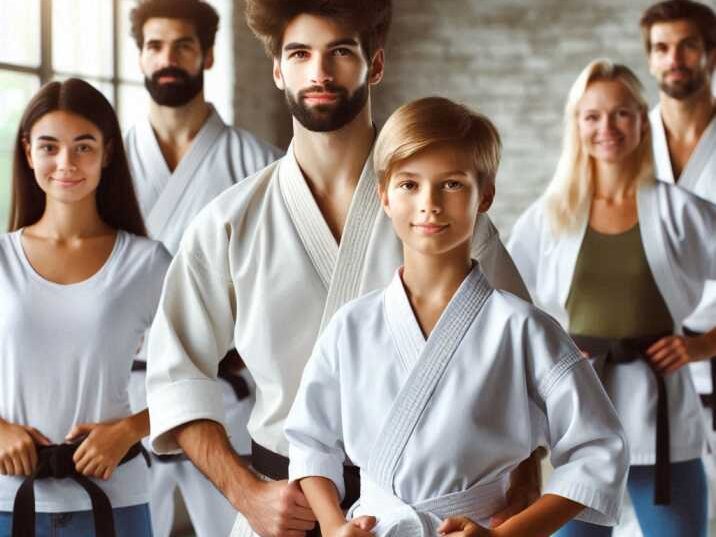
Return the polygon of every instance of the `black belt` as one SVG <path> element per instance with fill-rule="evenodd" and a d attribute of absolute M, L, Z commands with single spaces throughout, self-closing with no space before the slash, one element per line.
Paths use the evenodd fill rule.
<path fill-rule="evenodd" d="M 658 391 L 657 404 L 656 443 L 656 475 L 654 497 L 654 505 L 669 505 L 671 501 L 670 435 L 668 407 L 668 396 L 664 379 L 657 371 L 652 368 Z M 667 333 L 659 335 L 620 339 L 615 339 L 587 336 L 573 335 L 572 338 L 580 349 L 586 352 L 593 358 L 605 358 L 606 363 L 616 365 L 632 363 L 638 360 L 643 360 L 650 364 L 645 352 L 649 347 L 659 340 L 671 334 Z"/>
<path fill-rule="evenodd" d="M 35 471 L 23 481 L 16 494 L 13 507 L 12 537 L 35 537 L 36 512 L 35 507 L 34 484 L 35 480 L 49 478 L 61 479 L 70 478 L 79 484 L 87 493 L 91 500 L 96 537 L 115 537 L 115 531 L 111 504 L 104 491 L 90 479 L 76 471 L 73 456 L 80 444 L 59 444 L 61 445 L 43 446 L 37 446 L 38 463 Z M 142 454 L 149 465 L 148 456 L 140 442 L 130 448 L 119 464 L 123 464 Z"/>
<path fill-rule="evenodd" d="M 701 401 L 703 406 L 712 408 L 712 429 L 716 432 L 716 357 L 712 357 L 710 360 L 710 374 L 712 386 L 712 394 L 700 394 Z M 684 335 L 691 337 L 703 335 L 702 333 L 693 331 L 683 326 Z"/>
<path fill-rule="evenodd" d="M 247 381 L 240 375 L 235 372 L 241 368 L 241 359 L 236 350 L 232 348 L 222 359 L 219 364 L 218 371 L 218 377 L 229 383 L 238 401 L 242 401 L 250 396 L 250 391 Z M 136 372 L 144 372 L 148 369 L 146 362 L 142 360 L 134 360 L 131 367 L 131 371 Z"/>
<path fill-rule="evenodd" d="M 256 471 L 273 480 L 283 480 L 288 478 L 289 459 L 281 455 L 271 451 L 256 443 L 252 439 L 251 446 L 252 450 L 251 459 L 251 464 Z M 345 511 L 349 508 L 359 499 L 360 493 L 360 472 L 358 467 L 345 465 L 343 471 L 343 475 L 345 486 L 345 496 L 341 504 L 341 508 Z M 320 528 L 317 523 L 314 529 L 306 533 L 306 537 L 321 537 Z"/>

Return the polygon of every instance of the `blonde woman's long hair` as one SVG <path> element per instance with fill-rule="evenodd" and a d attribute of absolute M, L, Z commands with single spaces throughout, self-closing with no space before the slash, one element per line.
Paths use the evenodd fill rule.
<path fill-rule="evenodd" d="M 580 74 L 570 90 L 565 109 L 562 150 L 555 173 L 546 191 L 546 213 L 555 234 L 575 229 L 579 224 L 585 212 L 589 212 L 594 190 L 595 169 L 593 158 L 588 155 L 580 140 L 578 123 L 579 103 L 590 84 L 596 81 L 619 81 L 627 88 L 639 107 L 644 122 L 642 139 L 633 154 L 636 172 L 633 180 L 641 184 L 655 181 L 654 174 L 651 131 L 648 119 L 648 104 L 644 95 L 644 88 L 635 74 L 623 64 L 614 63 L 607 59 L 599 59 L 590 63 Z"/>

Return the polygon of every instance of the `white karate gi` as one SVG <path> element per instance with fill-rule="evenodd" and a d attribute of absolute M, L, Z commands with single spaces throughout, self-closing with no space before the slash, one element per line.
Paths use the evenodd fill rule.
<path fill-rule="evenodd" d="M 176 253 L 182 234 L 196 214 L 217 195 L 245 177 L 263 168 L 281 155 L 277 149 L 259 140 L 247 131 L 226 125 L 212 106 L 211 113 L 173 173 L 168 168 L 148 117 L 128 131 L 125 142 L 136 193 L 150 235 L 163 243 L 172 254 Z M 189 460 L 161 463 L 155 461 L 152 470 L 152 500 L 150 504 L 155 537 L 168 537 L 172 526 L 174 515 L 174 490 L 179 487 L 194 527 L 200 537 L 211 537 L 228 534 L 235 518 L 234 510 L 229 503 Z M 221 388 L 227 416 L 227 424 L 233 447 L 240 453 L 250 453 L 250 440 L 246 428 L 254 396 L 239 402 L 229 384 L 222 381 Z M 145 376 L 144 372 L 135 372 L 132 377 L 132 397 L 135 408 L 146 408 Z M 251 387 L 250 374 L 242 373 Z"/>
<path fill-rule="evenodd" d="M 376 516 L 379 522 L 373 533 L 379 537 L 389 535 L 433 537 L 444 517 L 463 515 L 488 528 L 490 517 L 505 507 L 510 472 L 539 446 L 549 447 L 555 470 L 546 484 L 545 493 L 557 494 L 587 506 L 578 519 L 608 526 L 617 523 L 629 464 L 625 437 L 618 417 L 591 365 L 552 318 L 509 293 L 493 290 L 476 264 L 448 305 L 426 341 L 421 331 L 398 273 L 385 291 L 376 291 L 341 308 L 321 336 L 306 368 L 285 428 L 290 447 L 290 480 L 319 475 L 333 481 L 342 496 L 344 492 L 342 469 L 346 457 L 361 470 L 361 496 L 351 514 Z"/>
<path fill-rule="evenodd" d="M 148 400 L 152 425 L 151 438 L 153 448 L 159 452 L 173 452 L 179 450 L 169 430 L 193 419 L 208 419 L 223 423 L 223 406 L 216 385 L 217 361 L 231 345 L 239 351 L 256 383 L 256 402 L 249 421 L 249 432 L 257 444 L 287 457 L 288 445 L 283 433 L 284 420 L 292 404 L 304 368 L 321 327 L 342 304 L 355 297 L 386 285 L 402 260 L 402 247 L 380 206 L 370 157 L 361 175 L 352 200 L 340 246 L 336 242 L 313 197 L 290 147 L 286 156 L 259 173 L 219 195 L 192 223 L 168 272 L 160 308 L 153 325 L 149 343 Z M 480 215 L 474 243 L 474 254 L 493 285 L 528 296 L 519 276 L 488 217 Z M 233 535 L 252 534 L 244 518 L 239 515 Z"/>
<path fill-rule="evenodd" d="M 653 149 L 657 179 L 671 183 L 690 191 L 704 199 L 716 204 L 716 118 L 713 118 L 701 137 L 676 183 L 671 162 L 665 128 L 661 115 L 660 106 L 657 105 L 649 114 L 653 139 Z M 706 332 L 716 326 L 716 281 L 708 281 L 705 287 L 702 298 L 696 310 L 684 320 L 683 325 L 697 332 Z M 709 514 L 712 519 L 716 514 L 716 435 L 713 429 L 711 421 L 705 421 L 706 428 L 707 448 L 703 458 L 708 478 L 710 499 L 709 506 Z M 714 391 L 711 380 L 710 361 L 701 361 L 690 366 L 697 392 L 707 394 Z M 711 409 L 703 408 L 704 419 L 711 420 Z"/>
<path fill-rule="evenodd" d="M 706 280 L 716 276 L 716 206 L 681 189 L 660 181 L 639 187 L 637 198 L 641 238 L 649 266 L 677 329 L 698 304 Z M 540 198 L 522 215 L 514 227 L 508 247 L 537 305 L 543 308 L 568 329 L 568 316 L 565 305 L 571 286 L 577 258 L 588 223 L 587 213 L 577 229 L 555 237 L 544 211 L 544 198 Z M 655 448 L 657 385 L 647 362 L 637 361 L 608 369 L 605 386 L 628 434 L 632 465 L 655 465 Z M 684 368 L 665 377 L 669 405 L 671 463 L 690 460 L 701 457 L 704 440 L 701 407 L 689 371 Z"/>

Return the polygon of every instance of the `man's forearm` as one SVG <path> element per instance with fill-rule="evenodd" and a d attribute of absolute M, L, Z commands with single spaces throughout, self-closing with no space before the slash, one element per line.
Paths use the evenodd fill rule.
<path fill-rule="evenodd" d="M 232 447 L 222 425 L 214 421 L 208 420 L 196 420 L 178 427 L 173 432 L 176 441 L 190 460 L 217 488 L 230 502 L 236 509 L 243 512 L 246 495 L 258 480 Z"/>

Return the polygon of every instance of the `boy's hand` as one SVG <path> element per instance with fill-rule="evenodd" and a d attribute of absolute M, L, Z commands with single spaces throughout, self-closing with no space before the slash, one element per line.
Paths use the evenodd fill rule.
<path fill-rule="evenodd" d="M 451 517 L 444 520 L 438 528 L 438 533 L 443 536 L 448 537 L 494 537 L 493 531 L 480 526 L 467 517 Z"/>
<path fill-rule="evenodd" d="M 338 528 L 330 534 L 330 537 L 372 537 L 373 535 L 372 530 L 375 526 L 377 522 L 376 518 L 371 516 L 361 516 L 351 520 Z"/>

